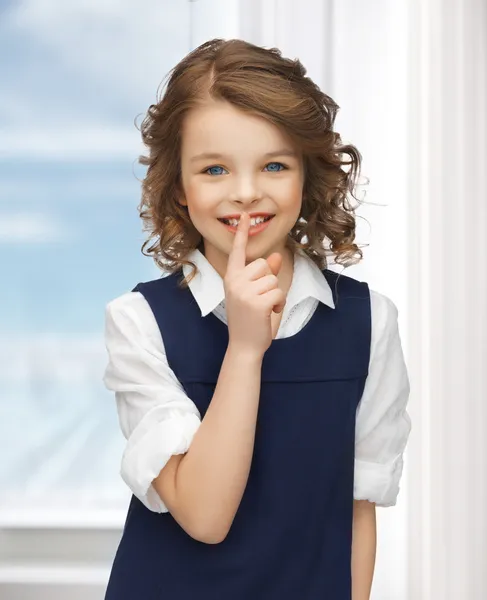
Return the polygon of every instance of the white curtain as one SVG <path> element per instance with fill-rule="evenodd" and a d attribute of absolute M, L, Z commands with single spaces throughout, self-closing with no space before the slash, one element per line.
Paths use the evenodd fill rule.
<path fill-rule="evenodd" d="M 414 399 L 412 417 L 415 428 L 410 450 L 409 499 L 410 600 L 480 600 L 487 597 L 487 294 L 487 208 L 486 185 L 487 154 L 486 93 L 487 52 L 487 12 L 485 0 L 410 0 L 409 88 L 410 92 L 409 134 L 409 310 L 410 360 Z"/>

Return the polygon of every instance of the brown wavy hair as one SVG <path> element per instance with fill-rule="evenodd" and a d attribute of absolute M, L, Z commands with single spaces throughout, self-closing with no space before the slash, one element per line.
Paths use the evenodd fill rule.
<path fill-rule="evenodd" d="M 213 39 L 201 45 L 191 52 L 169 72 L 167 86 L 157 103 L 150 105 L 140 127 L 143 142 L 149 151 L 148 156 L 139 156 L 139 163 L 148 167 L 142 183 L 142 198 L 138 207 L 144 231 L 150 232 L 140 251 L 146 256 L 151 256 L 162 270 L 173 273 L 185 264 L 192 267 L 192 272 L 181 282 L 185 286 L 197 273 L 197 267 L 186 258 L 194 248 L 203 248 L 201 235 L 191 222 L 187 208 L 179 203 L 182 193 L 180 155 L 182 123 L 188 111 L 208 98 L 227 101 L 239 109 L 263 117 L 286 133 L 302 154 L 304 165 L 303 201 L 300 216 L 288 236 L 287 245 L 294 251 L 300 247 L 321 269 L 327 268 L 327 254 L 335 255 L 335 262 L 347 266 L 361 261 L 362 252 L 354 242 L 356 226 L 355 207 L 350 203 L 349 196 L 360 202 L 353 194 L 360 173 L 361 155 L 354 145 L 342 145 L 340 135 L 332 130 L 339 106 L 306 75 L 306 70 L 300 61 L 284 58 L 277 48 L 266 49 L 238 39 L 232 40 Z"/>

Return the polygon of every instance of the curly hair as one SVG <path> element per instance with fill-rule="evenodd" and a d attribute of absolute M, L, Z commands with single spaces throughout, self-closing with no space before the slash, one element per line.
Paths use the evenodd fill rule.
<path fill-rule="evenodd" d="M 332 130 L 339 106 L 306 75 L 306 70 L 300 61 L 284 58 L 277 48 L 266 49 L 241 40 L 214 39 L 204 43 L 192 51 L 169 72 L 167 86 L 163 95 L 149 107 L 140 127 L 143 142 L 149 151 L 148 156 L 139 156 L 139 163 L 148 167 L 142 183 L 142 197 L 138 207 L 144 230 L 150 234 L 140 249 L 145 256 L 152 256 L 159 268 L 172 274 L 186 263 L 193 270 L 181 284 L 186 285 L 197 274 L 197 267 L 187 259 L 191 251 L 202 246 L 202 236 L 193 225 L 186 207 L 177 202 L 182 192 L 180 157 L 182 123 L 187 112 L 207 98 L 226 101 L 239 109 L 264 118 L 281 129 L 301 151 L 304 161 L 303 201 L 300 216 L 288 235 L 287 246 L 293 250 L 301 249 L 322 269 L 327 267 L 327 253 L 334 255 L 336 263 L 348 266 L 360 261 L 363 253 L 354 242 L 356 226 L 355 208 L 349 201 L 349 194 L 359 201 L 353 194 L 360 173 L 361 155 L 354 145 L 342 145 L 340 135 Z M 326 238 L 329 248 L 325 247 Z"/>

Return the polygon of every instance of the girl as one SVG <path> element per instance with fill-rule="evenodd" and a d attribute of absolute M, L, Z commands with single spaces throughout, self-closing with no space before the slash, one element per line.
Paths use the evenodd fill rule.
<path fill-rule="evenodd" d="M 212 40 L 194 50 L 172 70 L 163 98 L 149 109 L 141 131 L 150 155 L 140 159 L 148 168 L 143 182 L 140 215 L 151 235 L 142 248 L 147 252 L 168 275 L 139 285 L 108 304 L 106 312 L 106 346 L 110 357 L 103 382 L 115 394 L 122 431 L 127 440 L 120 473 L 133 494 L 106 593 L 106 600 L 139 599 L 218 600 L 363 600 L 369 597 L 375 558 L 375 506 L 395 505 L 411 421 L 406 411 L 409 386 L 398 330 L 396 306 L 385 296 L 370 290 L 367 284 L 327 269 L 325 238 L 338 264 L 355 262 L 363 256 L 355 242 L 355 216 L 346 196 L 354 190 L 362 156 L 353 145 L 343 145 L 333 126 L 338 106 L 308 78 L 301 63 L 283 58 L 277 49 L 264 49 L 239 40 Z"/>

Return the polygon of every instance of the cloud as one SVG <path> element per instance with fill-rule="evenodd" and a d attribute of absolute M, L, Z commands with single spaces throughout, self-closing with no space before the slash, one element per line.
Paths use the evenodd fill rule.
<path fill-rule="evenodd" d="M 68 239 L 72 239 L 72 233 L 69 234 L 65 227 L 52 218 L 45 214 L 20 213 L 14 214 L 0 214 L 0 243 L 17 243 L 21 244 L 32 243 L 36 244 L 58 242 Z"/>
<path fill-rule="evenodd" d="M 9 53 L 7 44 L 17 46 L 20 53 L 17 58 L 19 71 L 12 72 L 11 80 L 23 95 L 7 89 L 8 104 L 14 116 L 19 116 L 17 100 L 25 107 L 27 97 L 33 113 L 23 111 L 24 118 L 34 121 L 44 107 L 48 111 L 44 116 L 49 119 L 54 116 L 62 119 L 79 114 L 101 119 L 96 125 L 117 117 L 117 110 L 124 106 L 134 109 L 131 118 L 147 108 L 146 104 L 153 101 L 157 87 L 167 72 L 189 49 L 189 6 L 188 2 L 169 0 L 146 0 L 141 4 L 108 0 L 72 0 L 68 3 L 57 0 L 25 0 L 4 16 L 0 31 L 5 50 L 3 62 L 15 62 L 16 53 Z M 48 106 L 35 106 L 40 97 L 43 103 L 48 99 L 56 104 L 60 111 L 51 111 Z"/>
<path fill-rule="evenodd" d="M 80 128 L 71 126 L 65 128 L 37 129 L 29 130 L 21 128 L 0 130 L 0 159 L 13 158 L 20 158 L 25 159 L 38 158 L 44 160 L 70 161 L 74 159 L 112 160 L 122 158 L 130 158 L 134 159 L 140 154 L 146 153 L 138 131 L 125 128 L 112 128 L 98 129 L 91 127 Z"/>
<path fill-rule="evenodd" d="M 19 178 L 9 174 L 3 174 L 0 178 L 0 220 L 2 213 L 2 207 L 22 206 L 45 207 L 55 204 L 62 198 L 68 198 L 70 203 L 98 203 L 102 197 L 104 204 L 111 201 L 120 205 L 120 201 L 126 201 L 133 207 L 134 199 L 139 196 L 140 180 L 144 174 L 143 168 L 134 163 L 132 167 L 132 172 L 127 178 L 125 174 L 107 173 L 91 173 L 89 168 L 80 168 L 76 166 L 62 177 L 58 176 L 53 165 L 54 175 L 50 169 L 44 169 L 42 174 L 47 176 L 31 176 L 27 178 Z"/>
<path fill-rule="evenodd" d="M 149 105 L 155 101 L 158 87 L 167 73 L 189 49 L 189 3 L 182 0 L 146 0 L 141 3 L 116 0 L 23 0 L 0 14 L 0 69 L 3 73 L 0 97 L 0 159 L 30 157 L 64 160 L 88 157 L 95 158 L 133 156 L 139 153 L 140 135 L 134 125 L 134 119 L 145 113 Z"/>
<path fill-rule="evenodd" d="M 102 334 L 71 335 L 67 334 L 38 334 L 24 335 L 17 334 L 13 336 L 0 335 L 0 382 L 21 385 L 26 382 L 44 381 L 53 384 L 85 384 L 89 385 L 95 381 L 100 382 L 102 377 L 107 357 Z"/>

